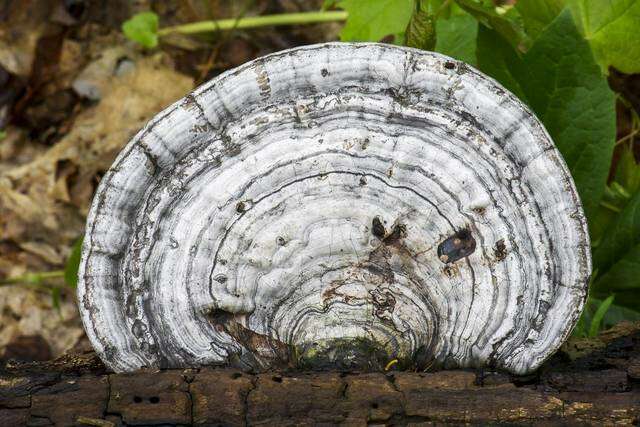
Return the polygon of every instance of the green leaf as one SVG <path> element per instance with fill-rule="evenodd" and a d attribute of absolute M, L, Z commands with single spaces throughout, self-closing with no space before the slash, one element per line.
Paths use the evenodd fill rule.
<path fill-rule="evenodd" d="M 590 232 L 592 243 L 592 248 L 597 248 L 602 240 L 603 236 L 607 234 L 609 226 L 614 222 L 620 212 L 622 212 L 629 201 L 630 197 L 627 191 L 615 181 L 609 186 L 605 186 L 604 192 L 597 211 L 590 220 L 591 227 Z M 624 194 L 620 194 L 623 190 Z"/>
<path fill-rule="evenodd" d="M 507 13 L 500 14 L 491 0 L 456 0 L 457 4 L 468 13 L 474 17 L 485 26 L 493 29 L 505 38 L 514 48 L 518 48 L 522 45 L 528 45 L 529 41 L 523 27 L 519 21 L 519 17 L 516 11 L 512 8 L 507 10 Z"/>
<path fill-rule="evenodd" d="M 437 39 L 435 49 L 436 51 L 473 65 L 476 65 L 476 40 L 478 32 L 478 22 L 470 15 L 464 13 L 450 16 L 448 19 L 438 19 L 436 23 L 436 29 Z"/>
<path fill-rule="evenodd" d="M 610 327 L 624 320 L 636 322 L 636 321 L 640 321 L 640 313 L 636 310 L 627 308 L 616 304 L 612 304 L 607 312 L 606 312 L 602 322 L 602 328 L 605 329 Z M 635 308 L 640 308 L 640 307 L 636 306 Z"/>
<path fill-rule="evenodd" d="M 519 80 L 522 73 L 520 69 L 524 66 L 522 60 L 516 51 L 496 32 L 482 25 L 478 29 L 477 44 L 477 65 L 483 72 L 494 78 L 519 98 L 526 103 L 527 99 Z"/>
<path fill-rule="evenodd" d="M 413 12 L 405 33 L 405 45 L 411 47 L 427 50 L 433 50 L 436 44 L 435 16 L 422 9 L 418 9 Z"/>
<path fill-rule="evenodd" d="M 607 273 L 613 265 L 624 257 L 629 256 L 640 243 L 640 193 L 636 193 L 624 209 L 618 216 L 612 226 L 610 226 L 593 255 L 593 262 L 595 267 L 603 274 Z M 640 262 L 640 257 L 638 257 L 636 262 Z M 634 262 L 632 258 L 630 261 Z"/>
<path fill-rule="evenodd" d="M 606 72 L 610 65 L 621 71 L 628 74 L 640 72 L 640 0 L 571 0 L 572 9 L 585 37 L 591 44 L 597 61 Z"/>
<path fill-rule="evenodd" d="M 533 39 L 537 38 L 548 25 L 557 17 L 564 7 L 566 0 L 518 0 L 515 5 L 522 18 L 527 34 Z"/>
<path fill-rule="evenodd" d="M 338 0 L 324 0 L 321 7 L 321 10 L 328 10 L 334 7 L 337 1 Z"/>
<path fill-rule="evenodd" d="M 591 291 L 595 296 L 602 296 L 613 292 L 618 295 L 618 303 L 623 306 L 636 310 L 640 309 L 640 244 L 636 244 L 621 254 L 619 258 L 615 258 L 605 274 L 601 275 L 594 284 Z M 602 245 L 596 251 L 597 254 L 602 249 Z"/>
<path fill-rule="evenodd" d="M 79 265 L 80 261 L 83 239 L 79 238 L 73 246 L 70 254 L 65 266 L 64 277 L 65 283 L 69 286 L 74 288 L 77 286 Z"/>
<path fill-rule="evenodd" d="M 633 321 L 640 321 L 640 312 L 612 303 L 605 312 L 600 324 L 600 330 L 608 328 L 624 320 Z M 604 300 L 596 298 L 590 295 L 577 325 L 573 333 L 574 336 L 583 337 L 589 336 L 588 326 L 593 325 L 593 319 L 597 311 L 602 305 Z M 602 297 L 610 297 L 613 295 L 609 293 Z M 617 296 L 618 300 L 621 298 Z"/>
<path fill-rule="evenodd" d="M 413 0 L 340 0 L 336 5 L 349 13 L 347 21 L 340 34 L 341 41 L 379 41 L 390 35 L 396 35 L 404 32 L 408 24 L 414 9 L 414 5 Z"/>
<path fill-rule="evenodd" d="M 158 46 L 158 34 L 159 18 L 154 12 L 143 12 L 137 14 L 122 24 L 122 31 L 127 38 L 138 43 L 147 48 L 152 48 Z"/>
<path fill-rule="evenodd" d="M 615 98 L 593 57 L 589 46 L 577 30 L 569 11 L 565 9 L 540 35 L 528 52 L 520 57 L 515 51 L 508 52 L 504 41 L 500 43 L 496 42 L 496 33 L 490 36 L 480 33 L 478 44 L 478 63 L 481 69 L 499 80 L 530 106 L 541 120 L 562 154 L 572 174 L 591 225 L 599 206 L 608 174 L 615 136 Z"/>
<path fill-rule="evenodd" d="M 602 302 L 599 306 L 591 320 L 589 332 L 589 337 L 596 337 L 600 330 L 600 326 L 605 315 L 612 303 L 615 297 L 614 295 L 611 295 Z"/>

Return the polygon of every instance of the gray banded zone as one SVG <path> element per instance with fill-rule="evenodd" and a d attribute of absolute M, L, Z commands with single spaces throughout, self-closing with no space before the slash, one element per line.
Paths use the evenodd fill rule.
<path fill-rule="evenodd" d="M 267 57 L 221 76 L 162 113 L 134 138 L 101 183 L 90 215 L 79 288 L 87 333 L 106 363 L 116 370 L 130 370 L 142 366 L 195 366 L 225 362 L 238 353 L 243 364 L 266 366 L 282 345 L 299 347 L 305 355 L 322 353 L 308 344 L 366 338 L 380 347 L 384 357 L 421 357 L 427 362 L 449 366 L 494 366 L 517 372 L 531 371 L 565 339 L 582 308 L 589 271 L 588 238 L 580 205 L 565 165 L 540 124 L 514 97 L 471 68 L 436 54 L 379 45 L 330 44 L 294 50 Z M 305 203 L 336 220 L 335 230 L 357 237 L 357 243 L 328 254 L 300 236 L 319 227 L 296 217 Z M 451 263 L 443 263 L 436 252 L 439 244 L 466 228 L 478 243 L 474 252 Z M 297 265 L 298 273 L 309 272 L 308 277 L 296 277 L 275 254 L 293 243 L 300 239 L 290 257 L 306 253 L 314 263 Z M 405 236 L 389 246 L 371 231 L 373 218 L 383 218 L 389 231 L 402 224 Z M 268 226 L 256 227 L 261 218 L 287 217 L 291 236 L 281 229 L 261 238 Z M 312 240 L 322 242 L 335 231 L 330 226 Z M 337 194 L 350 206 L 330 207 Z M 230 313 L 212 322 L 207 312 Z M 212 192 L 228 192 L 225 198 L 207 199 Z M 395 299 L 393 313 L 383 306 Z M 261 239 L 259 248 L 251 252 L 251 244 Z M 348 291 L 337 300 L 336 289 Z M 233 332 L 223 322 L 236 324 Z M 390 274 L 372 274 L 372 268 Z M 219 272 L 220 258 L 227 263 Z"/>

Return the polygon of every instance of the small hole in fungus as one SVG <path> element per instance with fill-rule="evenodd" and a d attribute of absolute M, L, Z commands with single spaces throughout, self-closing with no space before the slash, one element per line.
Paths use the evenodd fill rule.
<path fill-rule="evenodd" d="M 379 406 L 378 403 L 374 402 L 371 405 L 371 407 L 374 409 L 378 409 Z"/>
<path fill-rule="evenodd" d="M 455 68 L 455 64 L 453 62 L 447 61 L 446 63 L 445 61 L 444 67 L 447 69 L 453 69 Z"/>
<path fill-rule="evenodd" d="M 160 400 L 159 397 L 155 396 L 154 396 L 149 399 L 150 403 L 154 404 L 158 404 Z"/>
<path fill-rule="evenodd" d="M 243 202 L 238 202 L 236 206 L 236 212 L 239 213 L 244 213 L 246 208 L 245 203 Z"/>
<path fill-rule="evenodd" d="M 231 375 L 232 380 L 233 379 L 237 379 L 243 376 L 242 375 L 242 374 L 238 372 L 236 372 Z"/>
<path fill-rule="evenodd" d="M 282 377 L 275 376 L 273 377 L 272 378 L 273 381 L 278 383 L 282 383 Z"/>
<path fill-rule="evenodd" d="M 134 403 L 140 403 L 142 402 L 142 398 L 138 396 L 134 396 L 133 399 Z"/>

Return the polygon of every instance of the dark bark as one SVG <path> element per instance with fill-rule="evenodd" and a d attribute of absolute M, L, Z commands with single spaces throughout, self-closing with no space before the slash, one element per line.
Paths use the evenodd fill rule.
<path fill-rule="evenodd" d="M 226 368 L 211 368 L 115 374 L 108 373 L 93 353 L 65 357 L 56 361 L 6 365 L 0 378 L 0 425 L 65 425 L 275 425 L 368 425 L 425 425 L 450 423 L 552 425 L 594 424 L 638 424 L 640 417 L 640 325 L 624 324 L 603 334 L 598 339 L 574 341 L 564 347 L 535 374 L 523 378 L 487 371 L 395 372 L 380 373 L 320 372 L 309 373 L 291 372 L 248 373 Z"/>

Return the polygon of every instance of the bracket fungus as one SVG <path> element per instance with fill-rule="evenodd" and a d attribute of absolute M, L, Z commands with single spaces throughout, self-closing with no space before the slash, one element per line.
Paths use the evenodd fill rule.
<path fill-rule="evenodd" d="M 220 75 L 160 113 L 131 140 L 100 183 L 89 216 L 79 275 L 79 305 L 87 335 L 106 364 L 117 372 L 146 367 L 189 367 L 229 363 L 255 370 L 286 364 L 311 368 L 379 369 L 397 358 L 399 365 L 418 369 L 486 366 L 521 374 L 534 370 L 568 337 L 583 308 L 591 267 L 588 232 L 582 207 L 566 165 L 540 121 L 515 96 L 472 67 L 436 53 L 387 45 L 330 43 L 291 49 L 263 57 Z"/>

